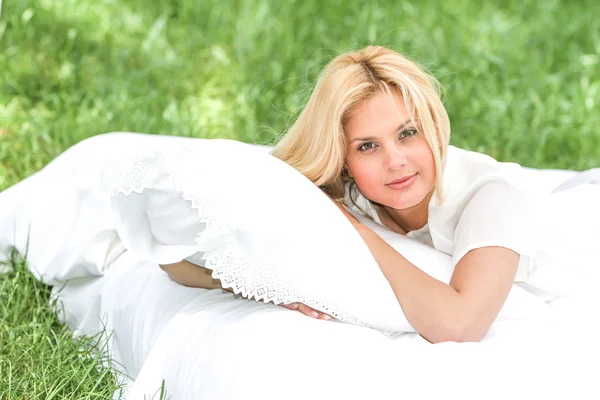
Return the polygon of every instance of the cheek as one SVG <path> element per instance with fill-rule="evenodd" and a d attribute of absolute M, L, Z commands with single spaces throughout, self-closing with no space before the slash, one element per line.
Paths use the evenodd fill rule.
<path fill-rule="evenodd" d="M 421 172 L 428 185 L 434 185 L 436 177 L 435 162 L 433 154 L 428 145 L 420 151 L 420 153 L 416 159 L 418 162 L 418 168 Z"/>
<path fill-rule="evenodd" d="M 349 172 L 353 178 L 358 188 L 364 196 L 370 197 L 380 186 L 381 178 L 380 173 L 380 169 L 374 164 L 373 159 L 356 159 L 347 161 Z"/>

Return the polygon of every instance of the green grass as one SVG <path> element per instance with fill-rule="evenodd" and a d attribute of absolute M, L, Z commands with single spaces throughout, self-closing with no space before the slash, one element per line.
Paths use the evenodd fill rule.
<path fill-rule="evenodd" d="M 600 165 L 600 6 L 597 0 L 490 1 L 452 0 L 443 2 L 382 0 L 377 2 L 340 1 L 218 0 L 7 0 L 0 18 L 0 191 L 35 172 L 70 145 L 86 137 L 115 130 L 202 137 L 224 137 L 269 144 L 292 123 L 304 103 L 322 66 L 340 52 L 370 44 L 387 45 L 422 63 L 434 73 L 446 88 L 444 98 L 453 126 L 453 144 L 533 167 L 583 169 Z M 58 324 L 48 304 L 48 289 L 33 280 L 20 261 L 15 272 L 0 277 L 0 398 L 60 398 L 76 392 L 76 398 L 109 398 L 116 382 L 99 358 L 86 359 L 81 342 L 71 340 L 67 331 Z"/>
<path fill-rule="evenodd" d="M 73 341 L 71 332 L 60 324 L 52 310 L 53 304 L 49 304 L 50 288 L 37 281 L 28 270 L 24 259 L 13 253 L 11 261 L 12 272 L 0 277 L 0 399 L 37 399 L 41 400 L 56 399 L 111 399 L 114 391 L 118 389 L 114 374 L 109 367 L 111 362 L 103 356 L 103 346 L 106 342 L 97 337 L 84 338 Z"/>

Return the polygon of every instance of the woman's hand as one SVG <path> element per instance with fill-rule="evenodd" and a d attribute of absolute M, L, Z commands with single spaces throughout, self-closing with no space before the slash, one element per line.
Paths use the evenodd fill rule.
<path fill-rule="evenodd" d="M 291 303 L 293 304 L 286 305 L 280 304 L 284 307 L 293 310 L 299 311 L 305 315 L 312 318 L 325 320 L 330 321 L 334 320 L 330 315 L 320 312 L 309 307 L 301 303 Z"/>

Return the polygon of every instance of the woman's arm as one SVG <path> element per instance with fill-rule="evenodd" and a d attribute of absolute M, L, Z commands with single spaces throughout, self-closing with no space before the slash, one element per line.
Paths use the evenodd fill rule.
<path fill-rule="evenodd" d="M 468 252 L 458 261 L 449 284 L 436 280 L 411 263 L 373 231 L 362 224 L 340 204 L 336 204 L 351 222 L 361 235 L 393 290 L 408 320 L 421 335 L 431 342 L 456 341 L 479 341 L 486 334 L 505 301 L 514 281 L 520 257 L 518 253 L 507 248 L 497 246 L 479 247 Z M 525 200 L 520 193 L 513 193 L 512 197 L 504 193 L 504 187 L 490 187 L 482 191 L 476 201 L 471 200 L 462 213 L 462 223 L 456 233 L 463 238 L 465 231 L 470 242 L 473 238 L 468 235 L 475 233 L 476 238 L 492 238 L 488 233 L 483 234 L 472 225 L 476 219 L 479 227 L 494 224 L 493 231 L 499 230 L 514 237 L 514 218 L 505 218 L 509 226 L 499 227 L 500 221 L 489 219 L 490 213 L 496 213 L 502 219 L 503 209 L 507 207 L 511 210 L 511 216 L 515 218 L 518 208 Z M 505 200 L 497 209 L 490 205 L 489 196 Z M 503 197 L 498 196 L 498 190 L 502 190 Z M 503 242 L 498 240 L 489 240 L 496 243 Z M 524 243 L 528 240 L 521 238 Z"/>
<path fill-rule="evenodd" d="M 222 288 L 220 280 L 212 278 L 211 271 L 205 268 L 196 265 L 185 260 L 173 264 L 159 265 L 165 271 L 172 280 L 185 286 L 209 289 L 217 289 L 221 288 L 230 292 L 233 291 L 229 288 Z M 301 303 L 292 303 L 294 304 L 280 305 L 286 308 L 299 311 L 304 314 L 310 317 L 330 321 L 334 319 L 331 316 L 313 309 Z"/>
<path fill-rule="evenodd" d="M 374 232 L 363 225 L 355 224 L 392 288 L 408 320 L 421 336 L 433 343 L 447 341 L 478 341 L 482 339 L 496 317 L 508 295 L 515 277 L 520 256 L 514 251 L 500 247 L 486 247 L 475 249 L 469 252 L 458 262 L 449 285 L 432 278 L 408 261 Z"/>

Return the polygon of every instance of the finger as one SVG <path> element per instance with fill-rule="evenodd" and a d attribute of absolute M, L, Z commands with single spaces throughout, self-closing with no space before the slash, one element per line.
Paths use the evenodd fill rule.
<path fill-rule="evenodd" d="M 320 313 L 313 309 L 305 305 L 298 303 L 292 303 L 290 304 L 279 304 L 282 306 L 289 309 L 294 310 L 299 310 L 304 314 L 311 317 L 328 321 L 332 321 L 334 318 L 329 315 L 324 313 Z M 302 305 L 302 309 L 298 309 L 301 307 Z"/>
<path fill-rule="evenodd" d="M 324 313 L 320 313 L 319 318 L 320 319 L 328 321 L 332 321 L 334 318 L 329 315 Z"/>
<path fill-rule="evenodd" d="M 319 313 L 313 309 L 303 304 L 299 304 L 298 307 L 298 311 L 299 311 L 308 316 L 317 319 L 319 319 Z"/>

